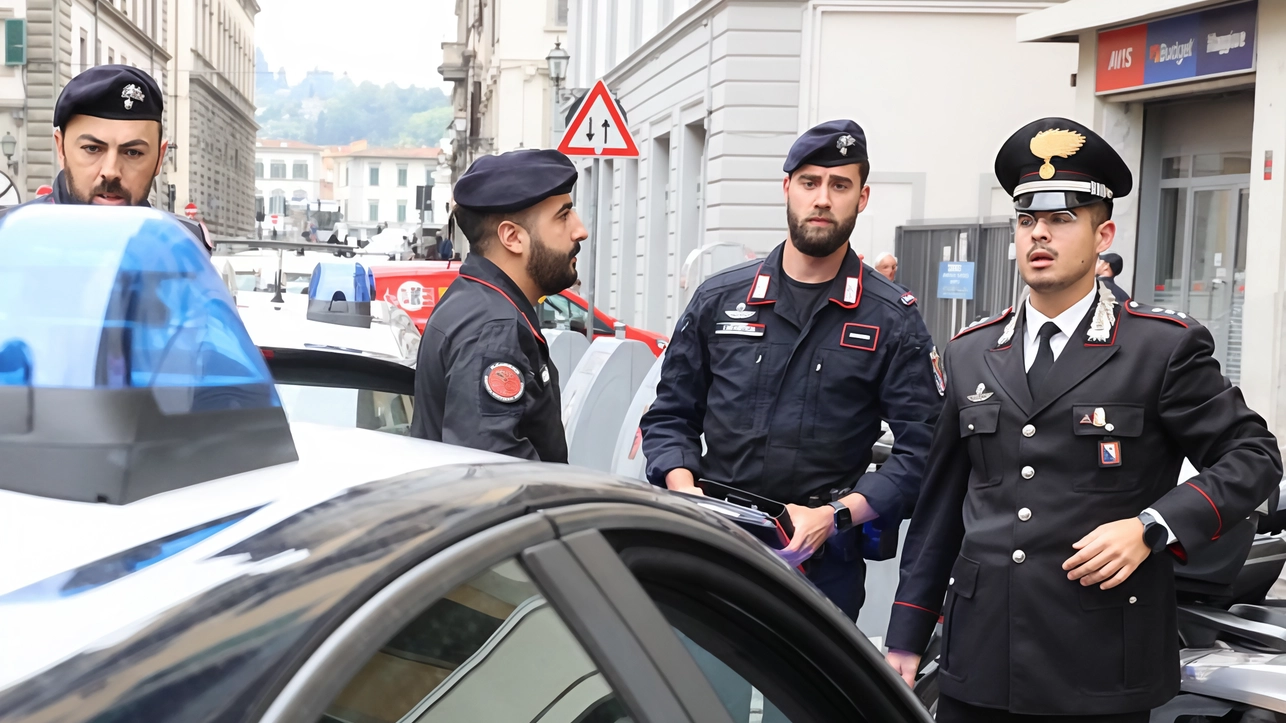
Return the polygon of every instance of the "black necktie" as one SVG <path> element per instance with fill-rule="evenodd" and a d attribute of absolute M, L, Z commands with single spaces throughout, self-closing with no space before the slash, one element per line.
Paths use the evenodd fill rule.
<path fill-rule="evenodd" d="M 1038 330 L 1039 344 L 1037 354 L 1027 374 L 1029 389 L 1033 398 L 1037 398 L 1037 393 L 1053 365 L 1055 360 L 1050 342 L 1052 336 L 1059 332 L 1058 326 L 1053 321 L 1048 321 Z"/>

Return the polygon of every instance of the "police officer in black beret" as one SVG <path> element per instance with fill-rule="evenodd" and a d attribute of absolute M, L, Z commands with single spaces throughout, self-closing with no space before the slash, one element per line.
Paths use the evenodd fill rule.
<path fill-rule="evenodd" d="M 469 242 L 470 253 L 426 325 L 418 362 L 412 435 L 544 462 L 566 462 L 568 453 L 562 420 L 557 368 L 553 367 L 535 308 L 541 298 L 567 289 L 577 278 L 576 258 L 588 233 L 574 210 L 571 195 L 578 171 L 567 157 L 554 150 L 523 150 L 478 158 L 455 184 L 453 218 Z"/>
<path fill-rule="evenodd" d="M 1114 279 L 1123 272 L 1123 260 L 1120 255 L 1112 252 L 1108 252 L 1099 255 L 1097 267 L 1098 280 L 1104 284 L 1119 302 L 1129 301 L 1129 294 L 1119 287 Z"/>
<path fill-rule="evenodd" d="M 810 579 L 854 620 L 865 598 L 861 525 L 875 519 L 892 534 L 916 498 L 933 422 L 942 403 L 931 360 L 935 352 L 914 296 L 862 263 L 848 243 L 858 215 L 867 206 L 869 164 L 864 132 L 853 120 L 836 120 L 809 129 L 795 142 L 783 167 L 788 237 L 764 259 L 723 271 L 702 283 L 679 320 L 666 353 L 656 400 L 641 422 L 648 480 L 673 490 L 699 492 L 693 482 L 705 478 L 786 503 L 796 533 L 781 554 L 793 564 L 804 563 Z M 884 419 L 897 439 L 891 456 L 878 472 L 866 473 Z"/>
<path fill-rule="evenodd" d="M 56 104 L 54 114 L 54 142 L 62 169 L 54 180 L 52 193 L 40 196 L 22 205 L 41 203 L 109 205 L 114 206 L 150 206 L 148 199 L 154 179 L 159 175 L 168 145 L 162 131 L 163 95 L 154 78 L 141 70 L 127 65 L 104 65 L 91 68 L 72 78 L 64 88 Z M 209 251 L 213 248 L 199 222 L 175 215 L 174 219 Z M 0 218 L 13 208 L 0 211 Z"/>
<path fill-rule="evenodd" d="M 946 348 L 947 395 L 902 557 L 901 578 L 886 640 L 890 661 L 909 683 L 940 616 L 944 619 L 938 718 L 939 722 L 1142 721 L 1178 691 L 1179 677 L 1173 561 L 1201 551 L 1251 513 L 1282 479 L 1282 464 L 1274 436 L 1220 371 L 1211 334 L 1188 314 L 1116 298 L 1094 277 L 1099 255 L 1110 247 L 1117 229 L 1111 218 L 1113 201 L 1131 192 L 1131 172 L 1115 151 L 1093 131 L 1065 118 L 1045 118 L 1021 128 L 1000 148 L 995 175 L 1015 202 L 1017 261 L 1030 294 L 1019 306 L 961 332 Z M 1201 473 L 1176 487 L 1185 455 Z"/>

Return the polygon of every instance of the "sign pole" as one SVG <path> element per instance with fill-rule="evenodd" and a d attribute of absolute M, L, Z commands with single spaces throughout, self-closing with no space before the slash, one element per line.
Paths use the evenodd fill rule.
<path fill-rule="evenodd" d="M 597 295 L 598 284 L 597 263 L 598 239 L 597 235 L 600 175 L 602 164 L 601 158 L 595 157 L 592 164 L 589 207 L 587 215 L 589 219 L 588 258 L 588 281 L 586 285 L 588 290 L 587 302 L 589 307 L 586 325 L 586 337 L 591 344 L 594 340 L 595 312 L 597 308 Z"/>

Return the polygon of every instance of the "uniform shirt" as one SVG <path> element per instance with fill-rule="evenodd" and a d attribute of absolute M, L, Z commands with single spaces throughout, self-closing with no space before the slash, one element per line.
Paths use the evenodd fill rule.
<path fill-rule="evenodd" d="M 932 341 L 911 295 L 864 265 L 850 249 L 835 279 L 825 285 L 824 301 L 807 311 L 808 298 L 789 292 L 781 265 L 784 243 L 761 262 L 752 262 L 721 272 L 700 285 L 680 320 L 665 354 L 656 400 L 641 422 L 642 448 L 647 460 L 647 479 L 663 487 L 667 473 L 682 466 L 698 477 L 728 484 L 780 501 L 807 504 L 811 496 L 849 488 L 861 494 L 884 521 L 898 521 L 916 502 L 924 460 L 941 403 L 931 361 Z M 890 458 L 877 472 L 867 473 L 872 446 L 881 434 L 880 419 L 887 421 L 896 439 Z"/>
<path fill-rule="evenodd" d="M 1060 330 L 1049 339 L 1055 362 L 1062 352 L 1071 336 L 1087 313 L 1097 294 L 1097 288 L 1093 288 L 1089 294 L 1052 319 L 1046 316 L 1034 307 L 1029 298 L 1026 302 L 1025 343 L 1025 368 L 1029 371 L 1035 359 L 1039 346 L 1039 330 L 1046 322 L 1053 321 Z"/>
<path fill-rule="evenodd" d="M 790 304 L 782 306 L 778 313 L 786 312 L 790 315 L 783 314 L 784 318 L 791 322 L 798 328 L 802 329 L 819 306 L 825 301 L 831 282 L 809 283 L 798 281 L 783 272 L 781 276 L 783 283 L 782 287 L 783 295 L 790 297 Z"/>
<path fill-rule="evenodd" d="M 501 269 L 480 254 L 471 254 L 460 268 L 460 274 L 444 294 L 426 324 L 417 364 L 412 436 L 534 460 L 566 463 L 568 451 L 562 421 L 558 373 L 552 362 L 534 308 L 515 283 Z"/>

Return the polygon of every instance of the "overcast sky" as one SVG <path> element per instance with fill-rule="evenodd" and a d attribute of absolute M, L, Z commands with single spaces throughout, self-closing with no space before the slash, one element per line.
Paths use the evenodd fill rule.
<path fill-rule="evenodd" d="M 306 72 L 314 69 L 331 70 L 338 76 L 345 72 L 356 82 L 368 80 L 382 85 L 391 81 L 403 86 L 411 85 L 448 87 L 435 70 L 441 61 L 441 42 L 455 39 L 455 0 L 261 0 L 261 11 L 256 18 L 256 42 L 273 71 L 284 67 L 291 83 L 298 82 Z"/>

